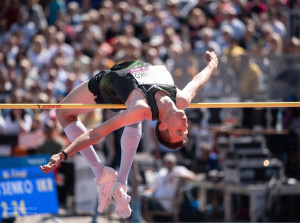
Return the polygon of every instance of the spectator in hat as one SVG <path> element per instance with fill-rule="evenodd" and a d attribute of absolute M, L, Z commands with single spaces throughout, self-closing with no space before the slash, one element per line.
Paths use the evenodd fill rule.
<path fill-rule="evenodd" d="M 229 25 L 233 30 L 233 38 L 237 40 L 241 40 L 245 32 L 245 25 L 238 17 L 237 11 L 231 4 L 227 3 L 225 4 L 223 4 L 223 13 L 224 19 L 220 24 L 220 26 L 221 30 L 223 26 Z"/>
<path fill-rule="evenodd" d="M 195 179 L 195 174 L 191 171 L 186 168 L 186 167 L 178 165 L 176 156 L 172 153 L 169 153 L 164 156 L 163 161 L 163 167 L 158 171 L 157 176 L 154 187 L 146 191 L 148 193 L 152 196 L 158 199 L 154 203 L 150 204 L 150 207 L 155 210 L 161 210 L 172 211 L 172 202 L 175 198 L 177 196 L 176 191 L 180 179 L 192 180 Z"/>
<path fill-rule="evenodd" d="M 194 52 L 198 54 L 200 54 L 204 55 L 207 50 L 213 50 L 218 55 L 222 54 L 221 53 L 221 50 L 219 44 L 213 40 L 214 34 L 214 30 L 208 27 L 206 27 L 202 29 L 201 30 L 199 33 L 201 40 L 197 41 L 195 44 Z"/>
<path fill-rule="evenodd" d="M 219 45 L 221 49 L 222 52 L 227 46 L 228 48 L 230 44 L 230 40 L 233 35 L 233 29 L 228 25 L 224 26 L 223 26 L 220 31 L 220 35 L 217 35 L 216 40 L 216 41 Z"/>

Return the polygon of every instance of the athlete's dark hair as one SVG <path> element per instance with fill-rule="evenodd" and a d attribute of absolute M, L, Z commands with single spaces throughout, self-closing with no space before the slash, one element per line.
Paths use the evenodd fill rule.
<path fill-rule="evenodd" d="M 176 150 L 186 145 L 188 141 L 188 137 L 187 136 L 181 141 L 173 143 L 170 142 L 170 137 L 168 129 L 161 131 L 160 132 L 159 128 L 158 128 L 161 123 L 160 121 L 157 121 L 155 130 L 155 134 L 158 141 L 163 145 L 168 148 L 172 150 Z"/>

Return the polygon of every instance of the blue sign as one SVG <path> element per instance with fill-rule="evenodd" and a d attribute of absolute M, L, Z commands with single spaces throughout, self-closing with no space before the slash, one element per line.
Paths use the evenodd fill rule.
<path fill-rule="evenodd" d="M 33 156 L 17 157 L 1 157 L 0 160 L 0 168 L 8 168 L 13 167 L 11 168 L 21 167 L 38 166 L 46 164 L 49 160 L 50 159 L 50 155 L 31 155 Z"/>
<path fill-rule="evenodd" d="M 58 201 L 55 181 L 53 173 L 45 174 L 40 170 L 39 166 L 35 165 L 28 165 L 27 167 L 3 168 L 0 169 L 0 219 L 5 218 L 9 218 L 18 216 L 31 215 L 45 213 L 58 213 Z M 23 159 L 29 159 L 29 157 L 24 157 Z M 27 162 L 18 162 L 22 164 Z M 0 159 L 0 163 L 2 163 L 2 159 Z"/>

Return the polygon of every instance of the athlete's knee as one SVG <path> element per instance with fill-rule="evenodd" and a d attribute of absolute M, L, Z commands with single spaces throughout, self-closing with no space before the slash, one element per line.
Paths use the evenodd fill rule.
<path fill-rule="evenodd" d="M 77 116 L 72 114 L 66 110 L 61 109 L 57 109 L 56 112 L 56 116 L 60 124 L 63 128 L 65 127 L 72 122 L 76 121 L 77 120 Z"/>

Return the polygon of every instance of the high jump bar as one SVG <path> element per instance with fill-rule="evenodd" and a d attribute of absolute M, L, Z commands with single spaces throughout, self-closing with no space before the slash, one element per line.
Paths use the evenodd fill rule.
<path fill-rule="evenodd" d="M 126 109 L 126 106 L 123 104 L 0 104 L 0 109 L 93 109 L 97 108 L 108 109 Z M 300 102 L 222 102 L 220 103 L 191 103 L 188 108 L 264 108 L 269 107 L 273 108 L 286 107 L 300 107 Z"/>

